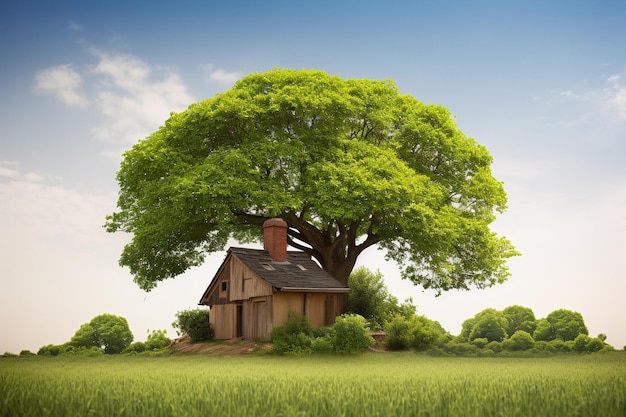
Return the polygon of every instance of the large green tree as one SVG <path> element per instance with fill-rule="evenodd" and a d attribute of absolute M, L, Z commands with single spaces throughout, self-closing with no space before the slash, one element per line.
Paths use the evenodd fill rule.
<path fill-rule="evenodd" d="M 548 314 L 546 318 L 538 320 L 536 329 L 533 335 L 534 339 L 538 341 L 549 341 L 557 339 L 565 341 L 574 341 L 579 334 L 588 335 L 588 329 L 585 324 L 581 313 L 565 309 L 559 309 Z"/>
<path fill-rule="evenodd" d="M 502 312 L 508 323 L 506 330 L 508 335 L 510 336 L 520 330 L 532 335 L 537 326 L 536 318 L 531 308 L 517 305 L 513 305 L 505 308 Z"/>
<path fill-rule="evenodd" d="M 224 93 L 193 105 L 168 119 L 163 126 L 125 153 L 117 178 L 120 188 L 117 211 L 107 217 L 106 230 L 131 232 L 133 240 L 124 248 L 119 264 L 129 267 L 138 286 L 149 291 L 161 280 L 181 274 L 189 268 L 201 264 L 206 253 L 223 250 L 229 238 L 248 242 L 260 239 L 262 221 L 277 216 L 287 221 L 290 245 L 312 255 L 331 274 L 345 284 L 361 252 L 375 245 L 386 251 L 386 256 L 400 265 L 404 277 L 423 287 L 441 291 L 455 288 L 486 287 L 504 281 L 508 275 L 506 260 L 517 253 L 509 241 L 489 230 L 496 213 L 506 209 L 506 195 L 502 185 L 491 174 L 492 157 L 485 147 L 461 133 L 445 106 L 423 104 L 412 97 L 400 93 L 392 81 L 345 79 L 320 71 L 278 69 L 245 77 Z"/>
<path fill-rule="evenodd" d="M 123 317 L 110 314 L 102 314 L 95 317 L 88 323 L 82 324 L 68 344 L 72 346 L 85 348 L 96 347 L 102 348 L 106 354 L 114 354 L 121 353 L 126 347 L 130 345 L 134 337 L 129 327 L 127 320 Z"/>

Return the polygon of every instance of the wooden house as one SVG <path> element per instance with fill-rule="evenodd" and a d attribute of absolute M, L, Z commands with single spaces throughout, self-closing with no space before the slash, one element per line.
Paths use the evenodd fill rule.
<path fill-rule="evenodd" d="M 269 219 L 264 224 L 264 250 L 231 247 L 219 269 L 201 298 L 199 304 L 210 306 L 210 322 L 214 330 L 215 339 L 226 339 L 241 338 L 249 340 L 270 340 L 272 327 L 285 325 L 289 310 L 305 315 L 315 328 L 333 324 L 336 316 L 345 312 L 347 308 L 347 295 L 350 289 L 325 271 L 305 253 L 297 251 L 287 251 L 287 224 L 281 219 Z"/>

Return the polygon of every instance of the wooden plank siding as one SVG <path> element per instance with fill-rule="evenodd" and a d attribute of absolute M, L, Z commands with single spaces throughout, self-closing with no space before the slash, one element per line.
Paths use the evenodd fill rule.
<path fill-rule="evenodd" d="M 259 297 L 244 301 L 243 304 L 243 338 L 249 340 L 270 340 L 273 327 L 272 313 L 273 309 L 272 300 L 272 296 Z"/>
<path fill-rule="evenodd" d="M 209 321 L 214 330 L 214 338 L 218 340 L 231 339 L 237 337 L 237 327 L 236 314 L 237 304 L 218 304 L 211 307 L 209 317 Z"/>
<path fill-rule="evenodd" d="M 339 309 L 338 294 L 316 293 L 311 292 L 303 293 L 286 293 L 275 293 L 273 297 L 273 305 L 274 309 L 273 316 L 273 321 L 275 326 L 282 326 L 286 324 L 288 317 L 288 312 L 292 311 L 306 316 L 314 327 L 328 326 L 333 324 L 336 316 L 340 314 Z"/>
<path fill-rule="evenodd" d="M 273 290 L 271 285 L 259 277 L 252 271 L 243 264 L 240 260 L 233 256 L 230 259 L 230 289 L 230 301 L 236 301 L 245 300 L 256 297 L 272 296 Z"/>

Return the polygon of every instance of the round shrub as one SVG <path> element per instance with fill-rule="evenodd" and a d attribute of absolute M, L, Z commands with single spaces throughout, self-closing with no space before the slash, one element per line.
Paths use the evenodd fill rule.
<path fill-rule="evenodd" d="M 444 331 L 437 321 L 435 322 L 423 316 L 415 316 L 410 320 L 411 347 L 417 350 L 425 350 L 438 344 L 439 344 L 444 337 Z"/>
<path fill-rule="evenodd" d="M 489 342 L 488 339 L 484 338 L 476 338 L 471 341 L 472 344 L 477 346 L 477 347 L 482 349 L 486 347 Z M 500 343 L 495 341 L 493 342 L 490 343 Z"/>
<path fill-rule="evenodd" d="M 333 346 L 331 340 L 328 338 L 323 337 L 319 337 L 311 340 L 311 350 L 316 353 L 328 353 L 333 352 Z"/>
<path fill-rule="evenodd" d="M 604 341 L 599 338 L 591 338 L 585 346 L 585 351 L 586 351 L 590 353 L 598 352 L 602 350 L 607 348 L 607 345 L 604 342 Z M 608 347 L 609 350 L 611 348 L 609 347 Z"/>
<path fill-rule="evenodd" d="M 388 348 L 392 350 L 401 350 L 411 348 L 418 350 L 425 350 L 442 343 L 445 331 L 439 324 L 423 316 L 414 316 L 410 318 L 398 314 L 390 321 L 385 323 L 385 334 L 386 332 L 385 342 Z"/>
<path fill-rule="evenodd" d="M 391 321 L 385 323 L 384 330 L 386 335 L 385 338 L 385 343 L 389 350 L 401 350 L 408 349 L 411 343 L 410 324 L 409 320 L 405 317 L 397 314 Z"/>
<path fill-rule="evenodd" d="M 37 355 L 48 356 L 56 356 L 64 352 L 65 350 L 63 346 L 61 345 L 56 345 L 51 344 L 43 346 L 38 350 Z"/>
<path fill-rule="evenodd" d="M 206 309 L 196 308 L 198 309 L 189 309 L 177 312 L 176 315 L 176 319 L 171 326 L 180 330 L 177 330 L 178 335 L 182 335 L 184 332 L 188 334 L 192 343 L 208 340 L 212 339 L 214 334 L 209 322 L 209 311 Z"/>
<path fill-rule="evenodd" d="M 531 349 L 535 346 L 535 342 L 532 337 L 528 332 L 522 330 L 518 330 L 508 339 L 503 342 L 505 349 L 515 351 L 523 351 Z"/>
<path fill-rule="evenodd" d="M 140 353 L 146 351 L 146 344 L 143 342 L 134 342 L 125 349 L 122 353 Z"/>
<path fill-rule="evenodd" d="M 495 353 L 500 353 L 503 349 L 502 343 L 501 342 L 493 341 L 491 342 L 489 342 L 485 347 L 485 348 L 494 352 Z"/>
<path fill-rule="evenodd" d="M 555 347 L 549 342 L 543 341 L 538 341 L 536 342 L 535 343 L 535 349 L 537 349 L 537 351 L 548 353 L 553 353 L 557 351 Z"/>
<path fill-rule="evenodd" d="M 110 314 L 102 314 L 95 317 L 88 323 L 81 325 L 69 342 L 70 345 L 78 349 L 83 348 L 88 349 L 92 347 L 102 348 L 106 354 L 117 354 L 122 352 L 126 347 L 130 345 L 134 337 L 130 329 L 126 318 Z"/>
<path fill-rule="evenodd" d="M 166 336 L 166 330 L 162 329 L 163 330 L 154 330 L 150 332 L 145 343 L 145 348 L 150 351 L 159 350 L 165 349 L 172 341 Z"/>
<path fill-rule="evenodd" d="M 273 345 L 273 351 L 282 354 L 304 354 L 312 352 L 313 332 L 313 328 L 306 316 L 289 311 L 286 326 L 277 326 L 272 329 L 271 338 Z"/>
<path fill-rule="evenodd" d="M 580 334 L 575 337 L 573 345 L 572 350 L 579 353 L 586 352 L 586 347 L 588 343 L 592 340 L 588 335 L 584 334 Z"/>
<path fill-rule="evenodd" d="M 333 326 L 334 334 L 332 338 L 332 342 L 335 352 L 340 353 L 356 354 L 362 352 L 375 343 L 374 339 L 370 335 L 366 320 L 362 316 L 353 314 L 345 314 L 337 318 Z"/>

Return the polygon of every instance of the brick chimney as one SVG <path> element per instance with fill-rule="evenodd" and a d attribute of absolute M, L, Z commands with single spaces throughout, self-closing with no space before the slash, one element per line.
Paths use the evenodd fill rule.
<path fill-rule="evenodd" d="M 268 251 L 271 259 L 276 262 L 287 262 L 287 224 L 283 219 L 277 218 L 273 218 L 268 220 L 263 223 L 264 241 L 264 249 Z"/>

